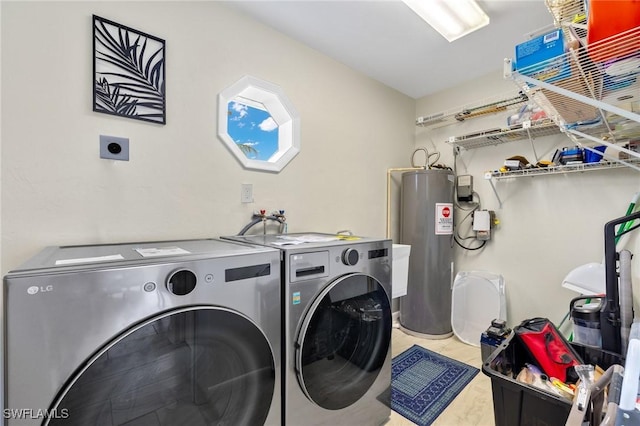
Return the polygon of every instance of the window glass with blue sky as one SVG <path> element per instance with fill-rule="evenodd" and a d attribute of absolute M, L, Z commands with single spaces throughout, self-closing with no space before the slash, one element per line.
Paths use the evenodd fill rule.
<path fill-rule="evenodd" d="M 228 113 L 227 132 L 247 158 L 254 160 L 268 161 L 279 149 L 278 138 L 278 125 L 266 109 L 263 104 L 240 97 L 237 97 L 228 103 Z"/>

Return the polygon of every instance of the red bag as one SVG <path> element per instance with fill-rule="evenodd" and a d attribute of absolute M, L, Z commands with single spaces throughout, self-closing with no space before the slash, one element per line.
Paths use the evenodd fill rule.
<path fill-rule="evenodd" d="M 520 341 L 527 349 L 543 372 L 548 376 L 556 378 L 566 383 L 575 383 L 577 379 L 573 366 L 584 364 L 582 360 L 569 343 L 560 333 L 552 322 L 545 318 L 532 318 L 524 321 L 513 329 L 517 337 Z"/>

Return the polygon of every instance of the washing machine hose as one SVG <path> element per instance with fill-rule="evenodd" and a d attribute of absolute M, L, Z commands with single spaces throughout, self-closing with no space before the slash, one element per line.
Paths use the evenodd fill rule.
<path fill-rule="evenodd" d="M 254 215 L 253 220 L 244 227 L 242 229 L 237 235 L 243 235 L 247 232 L 254 226 L 266 220 L 270 220 L 275 221 L 281 224 L 281 227 L 284 223 L 284 218 L 282 217 L 270 215 L 266 216 L 258 215 Z"/>

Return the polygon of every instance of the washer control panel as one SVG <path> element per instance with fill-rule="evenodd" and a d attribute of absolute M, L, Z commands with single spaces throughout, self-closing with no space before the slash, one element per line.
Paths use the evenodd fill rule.
<path fill-rule="evenodd" d="M 318 252 L 298 253 L 290 255 L 290 265 L 289 278 L 290 282 L 295 282 L 326 277 L 329 275 L 329 251 L 320 251 Z"/>
<path fill-rule="evenodd" d="M 342 262 L 346 265 L 350 266 L 354 266 L 358 263 L 359 259 L 359 254 L 357 250 L 352 248 L 348 248 L 343 251 L 342 256 Z"/>

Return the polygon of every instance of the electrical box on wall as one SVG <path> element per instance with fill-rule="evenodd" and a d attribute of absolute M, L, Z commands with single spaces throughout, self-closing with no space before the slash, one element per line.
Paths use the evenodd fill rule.
<path fill-rule="evenodd" d="M 458 175 L 457 178 L 456 193 L 457 191 L 457 201 L 472 201 L 473 197 L 473 175 Z"/>
<path fill-rule="evenodd" d="M 497 222 L 494 211 L 486 210 L 478 210 L 473 213 L 473 229 L 476 233 L 476 238 L 479 240 L 489 240 L 491 237 L 491 228 L 493 228 Z"/>

